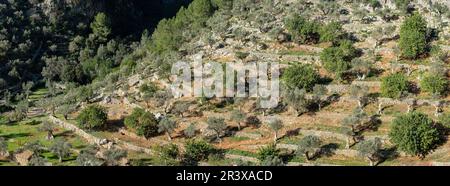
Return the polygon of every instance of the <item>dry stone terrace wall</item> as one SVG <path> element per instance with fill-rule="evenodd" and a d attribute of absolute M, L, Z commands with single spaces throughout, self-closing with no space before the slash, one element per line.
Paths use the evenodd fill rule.
<path fill-rule="evenodd" d="M 49 116 L 49 120 L 55 124 L 61 127 L 71 131 L 85 139 L 88 143 L 100 145 L 101 141 L 101 139 L 89 134 L 83 130 L 70 123 L 66 122 L 63 121 L 53 116 Z"/>
<path fill-rule="evenodd" d="M 332 151 L 334 155 L 340 155 L 353 158 L 358 157 L 358 155 L 359 155 L 357 150 L 347 149 L 337 149 Z M 294 151 L 298 149 L 298 147 L 297 145 L 287 144 L 277 144 L 277 148 L 286 148 L 284 149 L 294 150 Z"/>
<path fill-rule="evenodd" d="M 101 139 L 90 134 L 81 129 L 74 125 L 68 122 L 63 121 L 53 116 L 49 116 L 49 120 L 55 124 L 61 127 L 71 131 L 85 139 L 89 144 L 93 144 L 97 145 L 104 146 L 103 141 L 106 141 L 103 139 Z M 117 139 L 113 139 L 118 146 L 120 148 L 133 151 L 142 152 L 149 154 L 154 154 L 153 150 L 146 148 L 140 147 L 127 142 L 122 141 Z"/>

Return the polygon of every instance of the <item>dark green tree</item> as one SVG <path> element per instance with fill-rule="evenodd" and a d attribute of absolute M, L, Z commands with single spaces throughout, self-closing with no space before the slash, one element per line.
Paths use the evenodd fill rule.
<path fill-rule="evenodd" d="M 98 129 L 104 127 L 106 124 L 108 116 L 107 117 L 106 109 L 103 107 L 96 105 L 90 105 L 81 111 L 77 118 L 78 123 L 81 128 L 87 129 L 89 130 L 94 129 Z"/>
<path fill-rule="evenodd" d="M 404 93 L 408 91 L 409 88 L 409 84 L 407 79 L 406 76 L 400 73 L 395 73 L 397 74 L 392 74 L 383 78 L 382 79 L 381 88 L 381 92 L 382 96 L 392 98 L 400 98 Z"/>
<path fill-rule="evenodd" d="M 205 141 L 201 140 L 190 140 L 186 143 L 185 150 L 185 158 L 189 161 L 194 161 L 196 162 L 207 159 L 210 154 L 214 152 L 214 147 Z"/>
<path fill-rule="evenodd" d="M 433 149 L 437 147 L 438 143 L 440 140 L 440 134 L 433 121 L 427 115 L 417 112 L 412 112 L 405 115 L 397 117 L 392 123 L 391 128 L 389 135 L 391 142 L 395 144 L 398 148 L 408 154 L 418 156 L 422 159 Z"/>
<path fill-rule="evenodd" d="M 279 157 L 280 152 L 276 147 L 276 145 L 272 144 L 269 145 L 261 148 L 260 148 L 257 153 L 257 159 L 262 162 L 268 159 L 273 159 L 275 157 Z"/>
<path fill-rule="evenodd" d="M 295 14 L 290 17 L 286 19 L 285 23 L 286 27 L 295 40 L 301 43 L 316 43 L 320 40 L 319 31 L 320 26 L 317 22 L 311 21 L 307 19 L 298 15 L 299 14 Z"/>
<path fill-rule="evenodd" d="M 411 16 L 405 19 L 400 29 L 400 35 L 399 46 L 402 52 L 403 57 L 414 59 L 420 55 L 426 52 L 427 42 L 427 24 L 424 18 L 420 14 L 416 13 Z"/>
<path fill-rule="evenodd" d="M 136 134 L 140 136 L 143 136 L 147 138 L 156 135 L 158 132 L 158 124 L 156 119 L 154 115 L 140 108 L 135 108 L 131 114 L 124 119 L 124 123 L 127 128 L 135 130 Z"/>
<path fill-rule="evenodd" d="M 283 81 L 287 87 L 291 88 L 292 89 L 298 88 L 299 89 L 304 89 L 308 91 L 311 91 L 316 83 L 318 83 L 320 79 L 320 76 L 316 70 L 310 65 L 297 65 L 287 68 L 286 70 L 283 74 Z"/>
<path fill-rule="evenodd" d="M 96 15 L 93 22 L 92 22 L 90 26 L 93 34 L 100 44 L 101 43 L 105 43 L 107 42 L 112 31 L 111 30 L 111 22 L 105 13 L 101 12 Z"/>
<path fill-rule="evenodd" d="M 446 92 L 448 88 L 449 82 L 447 78 L 443 76 L 433 74 L 429 74 L 424 77 L 423 78 L 420 83 L 421 87 L 424 91 L 428 92 L 434 95 L 442 95 Z"/>

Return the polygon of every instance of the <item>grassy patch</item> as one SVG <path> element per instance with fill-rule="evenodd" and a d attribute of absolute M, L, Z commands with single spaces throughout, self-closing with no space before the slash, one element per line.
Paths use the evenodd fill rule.
<path fill-rule="evenodd" d="M 253 152 L 246 151 L 235 149 L 231 149 L 226 151 L 228 152 L 226 153 L 231 154 L 243 156 L 255 157 L 256 159 L 257 155 L 256 153 L 251 153 Z"/>
<path fill-rule="evenodd" d="M 50 148 L 53 144 L 55 140 L 46 140 L 47 133 L 39 130 L 40 125 L 41 121 L 46 119 L 46 117 L 41 116 L 39 117 L 35 117 L 19 122 L 13 123 L 6 125 L 0 125 L 0 136 L 6 139 L 8 143 L 8 151 L 14 152 L 21 148 L 25 144 L 38 141 L 42 145 L 46 148 Z M 80 137 L 74 134 L 70 131 L 55 126 L 54 135 L 55 139 L 63 138 L 72 145 L 72 149 L 80 150 L 86 147 L 87 143 Z M 77 156 L 76 151 L 72 151 L 71 155 L 67 159 L 66 157 L 62 163 L 60 163 L 57 156 L 50 152 L 46 151 L 41 155 L 44 157 L 51 163 L 54 165 L 59 165 L 63 166 L 70 165 L 75 165 L 75 161 Z M 0 162 L 0 165 L 15 165 L 15 163 L 11 162 Z"/>
<path fill-rule="evenodd" d="M 317 53 L 311 51 L 297 50 L 282 50 L 284 51 L 280 51 L 279 54 L 280 55 L 295 55 L 299 56 L 310 55 L 317 55 Z"/>
<path fill-rule="evenodd" d="M 237 136 L 233 136 L 229 138 L 228 139 L 233 142 L 237 142 L 241 141 L 250 140 L 250 138 L 249 137 Z"/>
<path fill-rule="evenodd" d="M 46 88 L 39 88 L 37 89 L 30 94 L 29 99 L 31 101 L 36 101 L 45 97 L 48 93 L 48 89 Z"/>

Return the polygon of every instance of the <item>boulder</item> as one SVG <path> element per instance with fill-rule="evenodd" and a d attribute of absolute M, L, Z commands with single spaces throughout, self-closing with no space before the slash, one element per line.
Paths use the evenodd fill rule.
<path fill-rule="evenodd" d="M 131 76 L 128 80 L 128 85 L 131 87 L 136 85 L 140 83 L 140 76 L 138 75 L 133 75 L 135 76 Z"/>
<path fill-rule="evenodd" d="M 24 150 L 26 151 L 23 151 L 19 153 L 15 154 L 14 159 L 15 157 L 15 161 L 20 165 L 23 166 L 27 166 L 29 162 L 29 161 L 33 155 L 34 154 L 33 152 L 29 150 Z"/>

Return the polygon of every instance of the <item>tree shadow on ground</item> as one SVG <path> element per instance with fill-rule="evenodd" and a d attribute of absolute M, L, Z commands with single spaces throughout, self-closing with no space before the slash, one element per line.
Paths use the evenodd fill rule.
<path fill-rule="evenodd" d="M 25 123 L 25 125 L 29 125 L 33 126 L 38 125 L 42 123 L 42 121 L 32 120 L 32 121 Z"/>
<path fill-rule="evenodd" d="M 107 128 L 106 126 L 105 131 L 112 132 L 118 132 L 121 127 L 122 129 L 125 125 L 124 124 L 124 119 L 122 118 L 123 119 L 108 120 L 107 123 Z"/>
<path fill-rule="evenodd" d="M 285 150 L 282 150 L 279 154 L 280 159 L 284 162 L 289 162 L 294 159 L 296 155 L 295 151 L 291 150 L 283 149 Z"/>
<path fill-rule="evenodd" d="M 72 132 L 74 131 L 69 131 L 68 130 L 54 134 L 54 137 L 72 137 L 76 135 Z"/>
<path fill-rule="evenodd" d="M 300 132 L 301 129 L 299 128 L 295 129 L 286 131 L 286 134 L 281 138 L 287 138 L 295 136 L 298 136 Z"/>
<path fill-rule="evenodd" d="M 27 137 L 32 135 L 29 133 L 11 133 L 13 134 L 0 135 L 0 137 L 2 137 L 6 139 L 6 140 L 11 139 L 23 137 Z"/>
<path fill-rule="evenodd" d="M 318 153 L 314 158 L 329 157 L 333 156 L 334 154 L 335 156 L 335 151 L 338 149 L 339 145 L 335 143 L 331 143 L 321 146 Z"/>
<path fill-rule="evenodd" d="M 380 150 L 380 161 L 378 161 L 376 165 L 378 165 L 386 161 L 394 160 L 395 159 L 399 157 L 399 152 L 398 154 L 397 149 L 396 147 L 393 147 L 389 148 Z"/>
<path fill-rule="evenodd" d="M 378 131 L 378 130 L 382 123 L 381 118 L 380 120 L 381 115 L 372 115 L 367 123 L 362 126 L 359 130 L 358 134 L 362 135 L 363 132 L 368 130 L 371 131 Z"/>

